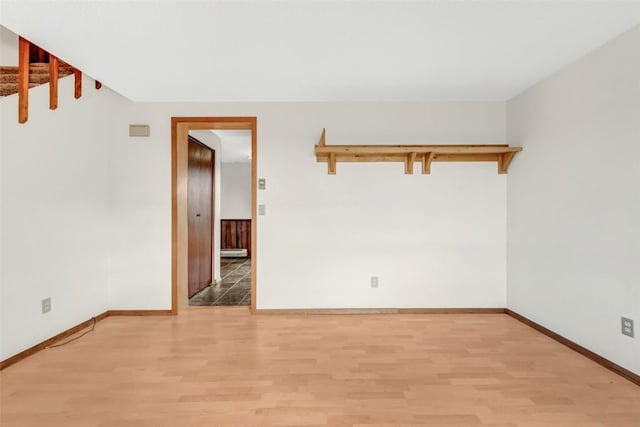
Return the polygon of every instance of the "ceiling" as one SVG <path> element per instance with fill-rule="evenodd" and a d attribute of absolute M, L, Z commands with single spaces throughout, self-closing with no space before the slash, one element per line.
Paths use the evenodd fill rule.
<path fill-rule="evenodd" d="M 175 1 L 68 1 L 0 0 L 0 23 L 61 57 L 118 92 L 135 101 L 423 101 L 506 100 L 640 22 L 640 1 L 579 1 L 484 1 L 480 0 L 366 1 Z"/>

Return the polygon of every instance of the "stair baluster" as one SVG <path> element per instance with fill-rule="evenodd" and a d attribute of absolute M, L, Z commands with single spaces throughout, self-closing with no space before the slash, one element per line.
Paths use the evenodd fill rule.
<path fill-rule="evenodd" d="M 29 67 L 30 53 L 30 42 L 22 37 L 19 37 L 18 69 L 18 94 L 19 98 L 18 117 L 19 123 L 25 123 L 28 118 L 28 101 L 29 79 L 30 65 Z"/>
<path fill-rule="evenodd" d="M 50 104 L 49 109 L 53 110 L 57 109 L 58 103 L 58 89 L 59 67 L 59 61 L 57 57 L 53 55 L 50 55 L 49 70 L 49 74 Z"/>

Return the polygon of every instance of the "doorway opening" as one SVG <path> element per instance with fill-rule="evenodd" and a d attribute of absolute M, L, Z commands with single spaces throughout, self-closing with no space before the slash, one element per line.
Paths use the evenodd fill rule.
<path fill-rule="evenodd" d="M 190 306 L 190 296 L 195 305 L 249 305 L 252 312 L 256 310 L 256 254 L 257 214 L 256 189 L 257 121 L 255 117 L 172 117 L 172 313 L 177 314 L 180 309 Z M 223 218 L 223 174 L 225 169 L 238 169 L 238 167 L 224 168 L 222 163 L 242 163 L 240 174 L 248 178 L 250 182 L 243 181 L 245 192 L 242 196 L 242 210 L 226 214 L 236 218 Z M 200 186 L 205 189 L 202 193 L 190 194 L 195 188 L 189 186 L 189 170 L 190 156 L 194 157 L 190 162 L 198 165 L 192 173 L 202 178 Z M 223 146 L 225 138 L 229 145 L 245 141 L 243 146 L 230 146 L 236 161 L 222 161 L 225 152 Z M 211 227 L 197 225 L 203 218 L 203 211 L 208 210 L 206 199 L 211 200 Z M 201 148 L 211 153 L 209 164 L 208 155 L 204 150 L 198 155 L 189 153 L 190 138 Z M 190 271 L 200 272 L 191 276 L 198 277 L 199 286 L 190 287 Z M 217 294 L 212 293 L 208 299 L 198 295 L 215 290 Z M 188 205 L 190 200 L 202 200 L 204 204 Z M 209 194 L 205 182 L 208 175 L 211 189 Z M 189 240 L 190 229 L 199 236 Z M 211 164 L 210 173 L 200 167 Z M 192 183 L 198 182 L 198 178 L 191 178 Z M 190 259 L 190 253 L 197 256 Z"/>
<path fill-rule="evenodd" d="M 189 306 L 249 306 L 251 302 L 251 165 L 252 156 L 251 130 L 221 129 L 223 130 L 189 130 L 189 175 L 188 179 L 189 231 Z M 203 174 L 199 172 L 203 164 L 201 154 L 197 159 L 197 163 L 192 161 L 192 138 L 197 138 L 201 141 L 208 141 L 207 145 L 217 153 L 213 164 L 215 173 L 208 170 Z M 202 228 L 201 223 L 205 220 L 204 215 L 199 216 L 200 208 L 204 199 L 206 209 L 213 210 L 209 228 Z M 213 176 L 213 192 L 200 183 L 202 175 L 210 183 Z M 201 283 L 196 292 L 192 292 L 193 276 L 199 277 Z M 203 279 L 201 272 L 203 268 L 213 269 L 213 273 Z M 204 167 L 209 167 L 209 157 L 205 155 Z M 206 204 L 212 200 L 214 204 L 211 208 Z M 202 241 L 206 241 L 204 252 L 202 248 Z M 209 239 L 209 235 L 213 235 L 213 240 Z"/>

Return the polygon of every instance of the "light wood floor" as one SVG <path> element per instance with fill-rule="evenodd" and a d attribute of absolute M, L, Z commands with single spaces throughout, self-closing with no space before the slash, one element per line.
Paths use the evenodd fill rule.
<path fill-rule="evenodd" d="M 67 346 L 45 350 L 1 372 L 1 427 L 28 426 L 143 426 L 300 425 L 555 426 L 609 426 L 613 427 L 640 426 L 640 388 L 506 315 L 252 315 L 244 308 L 192 308 L 175 317 L 111 317 L 97 324 L 96 331 Z"/>

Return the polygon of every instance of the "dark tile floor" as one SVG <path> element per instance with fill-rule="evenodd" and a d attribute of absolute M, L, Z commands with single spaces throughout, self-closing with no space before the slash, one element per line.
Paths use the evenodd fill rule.
<path fill-rule="evenodd" d="M 250 305 L 251 299 L 251 260 L 248 258 L 221 258 L 221 272 L 222 282 L 215 285 L 207 287 L 197 294 L 190 298 L 189 305 L 194 306 L 239 306 Z"/>

